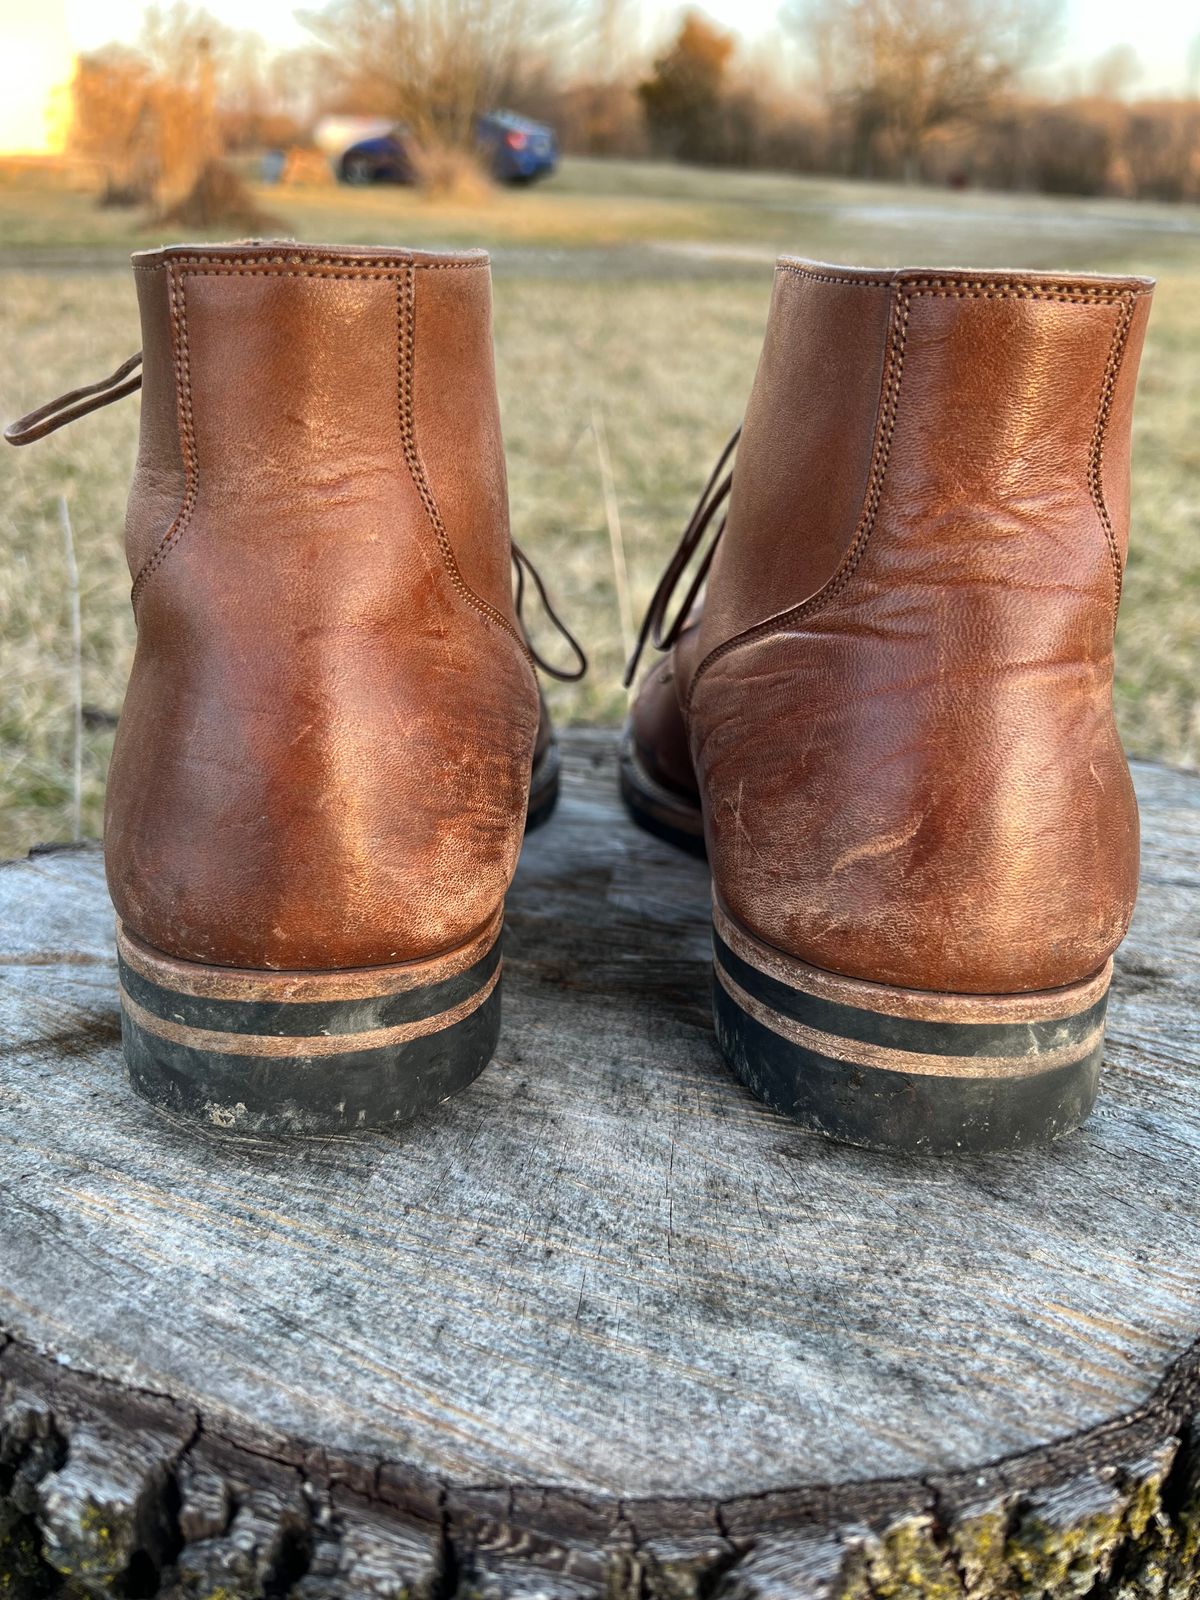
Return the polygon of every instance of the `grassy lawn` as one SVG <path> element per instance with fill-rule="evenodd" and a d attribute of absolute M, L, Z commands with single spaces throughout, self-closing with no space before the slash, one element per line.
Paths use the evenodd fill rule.
<path fill-rule="evenodd" d="M 1119 708 L 1130 750 L 1190 766 L 1200 762 L 1200 536 L 1200 210 L 1184 208 L 909 190 L 768 175 L 720 174 L 624 163 L 571 162 L 549 186 L 499 193 L 477 208 L 429 202 L 399 190 L 266 192 L 262 198 L 296 238 L 345 242 L 489 245 L 495 253 L 497 347 L 514 527 L 593 657 L 584 685 L 550 689 L 560 720 L 618 720 L 626 702 L 618 680 L 623 651 L 592 418 L 604 421 L 636 608 L 644 603 L 716 451 L 738 419 L 757 358 L 774 254 L 781 250 L 858 263 L 1138 270 L 1161 279 L 1138 397 L 1133 544 L 1119 638 Z M 136 403 L 109 408 L 30 449 L 0 455 L 0 621 L 4 642 L 0 712 L 0 856 L 69 834 L 71 811 L 71 651 L 59 498 L 68 500 L 82 580 L 84 704 L 105 713 L 119 710 L 133 639 L 119 530 L 136 440 Z M 0 414 L 5 420 L 61 391 L 105 374 L 138 345 L 128 249 L 164 242 L 161 234 L 65 188 L 9 181 L 0 183 Z M 84 829 L 98 832 L 111 730 L 93 725 L 85 736 Z"/>

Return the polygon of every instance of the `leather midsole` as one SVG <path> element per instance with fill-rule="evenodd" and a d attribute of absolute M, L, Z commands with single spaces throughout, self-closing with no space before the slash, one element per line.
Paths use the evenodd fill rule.
<path fill-rule="evenodd" d="M 118 959 L 142 978 L 170 993 L 214 1000 L 287 1004 L 380 998 L 439 983 L 468 970 L 486 956 L 500 937 L 503 919 L 502 903 L 480 931 L 457 948 L 425 959 L 386 965 L 338 970 L 278 971 L 212 966 L 166 955 L 138 938 L 117 921 Z"/>
<path fill-rule="evenodd" d="M 915 1018 L 930 1022 L 959 1022 L 1025 1025 L 1077 1016 L 1092 1007 L 1107 994 L 1112 974 L 1111 958 L 1098 972 L 1076 984 L 1054 989 L 1012 994 L 966 994 L 902 988 L 836 974 L 808 964 L 758 940 L 730 916 L 714 895 L 713 918 L 715 931 L 736 956 L 760 972 L 793 990 L 885 1015 Z"/>

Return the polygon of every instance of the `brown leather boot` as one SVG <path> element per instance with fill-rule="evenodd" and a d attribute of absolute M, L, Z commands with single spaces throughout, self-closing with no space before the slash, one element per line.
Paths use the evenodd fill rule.
<path fill-rule="evenodd" d="M 349 1127 L 408 1118 L 470 1082 L 491 1058 L 499 1032 L 502 910 L 527 821 L 546 817 L 557 793 L 557 755 L 512 589 L 505 472 L 492 362 L 490 278 L 487 256 L 260 244 L 169 248 L 134 256 L 144 344 L 140 448 L 125 528 L 139 639 L 110 771 L 106 815 L 106 872 L 117 913 L 124 1045 L 134 1085 L 151 1100 L 214 1124 L 257 1133 Z M 114 379 L 43 408 L 8 431 L 20 443 L 137 385 L 131 362 Z"/>
<path fill-rule="evenodd" d="M 1112 954 L 1128 927 L 1138 880 L 1138 812 L 1112 713 L 1113 635 L 1128 536 L 1130 424 L 1137 368 L 1153 287 L 1146 279 L 842 269 L 783 259 L 778 266 L 766 338 L 730 481 L 716 473 L 652 604 L 646 627 L 671 654 L 646 680 L 632 716 L 621 768 L 625 798 L 639 823 L 708 852 L 714 882 L 715 1021 L 724 1056 L 750 1089 L 800 1121 L 840 1139 L 896 1151 L 994 1150 L 1055 1136 L 1081 1122 L 1096 1095 Z M 674 626 L 664 622 L 671 592 L 710 524 L 717 530 Z M 693 602 L 710 561 L 703 614 Z"/>

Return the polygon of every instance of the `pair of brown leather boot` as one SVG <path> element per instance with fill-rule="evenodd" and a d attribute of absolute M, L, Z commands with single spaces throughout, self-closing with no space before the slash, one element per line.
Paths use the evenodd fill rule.
<path fill-rule="evenodd" d="M 732 1067 L 761 1097 L 813 1127 L 856 1142 L 903 1150 L 1000 1148 L 1062 1132 L 1082 1120 L 1096 1092 L 1112 953 L 1127 927 L 1137 881 L 1137 812 L 1111 709 L 1112 638 L 1126 547 L 1132 395 L 1152 285 L 1139 279 L 842 270 L 783 260 L 733 478 L 720 463 L 651 606 L 645 631 L 671 652 L 643 685 L 622 750 L 621 787 L 638 822 L 708 855 L 713 869 L 717 1035 Z M 533 572 L 511 543 L 493 371 L 487 256 L 260 245 L 170 248 L 134 257 L 143 332 L 141 444 L 125 529 L 139 642 L 110 772 L 105 853 L 119 927 L 124 1045 L 134 1083 L 148 1098 L 219 1125 L 274 1133 L 407 1118 L 471 1081 L 491 1057 L 499 1030 L 500 922 L 524 829 L 553 808 L 558 762 L 510 572 Z M 66 397 L 8 430 L 21 443 L 137 386 L 132 364 L 107 383 Z M 708 549 L 671 625 L 670 596 L 709 529 Z"/>

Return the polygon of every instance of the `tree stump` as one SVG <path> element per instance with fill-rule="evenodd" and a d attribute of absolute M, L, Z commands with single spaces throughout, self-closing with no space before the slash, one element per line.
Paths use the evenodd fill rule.
<path fill-rule="evenodd" d="M 1200 1590 L 1200 1111 L 1199 778 L 1150 766 L 1137 769 L 1145 832 L 1142 903 L 1117 965 L 1103 1098 L 1085 1128 L 1048 1151 L 979 1159 L 901 1161 L 820 1142 L 754 1102 L 723 1067 L 710 1030 L 706 869 L 629 826 L 617 800 L 613 735 L 581 731 L 564 739 L 564 795 L 553 822 L 529 839 L 509 905 L 504 1029 L 499 1057 L 468 1092 L 404 1130 L 270 1145 L 199 1133 L 155 1114 L 126 1088 L 119 1046 L 112 922 L 97 848 L 49 851 L 4 868 L 0 1008 L 0 1593 L 204 1597 L 509 1596 L 996 1600 L 1009 1596 L 1185 1597 Z"/>

